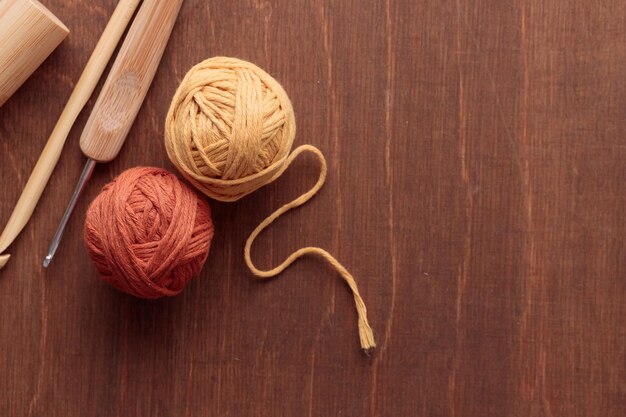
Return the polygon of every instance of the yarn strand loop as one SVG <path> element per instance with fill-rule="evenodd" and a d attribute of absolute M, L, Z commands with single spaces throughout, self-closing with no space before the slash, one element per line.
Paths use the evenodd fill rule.
<path fill-rule="evenodd" d="M 336 270 L 352 291 L 358 316 L 358 325 L 361 348 L 367 352 L 376 346 L 372 329 L 367 318 L 367 309 L 358 289 L 355 279 L 343 265 L 324 249 L 317 247 L 305 247 L 294 252 L 285 259 L 280 265 L 268 270 L 262 270 L 256 267 L 251 258 L 251 247 L 257 237 L 278 218 L 288 211 L 304 204 L 317 194 L 325 182 L 327 174 L 327 165 L 324 157 L 320 150 L 311 145 L 302 145 L 291 153 L 276 177 L 277 179 L 301 153 L 306 152 L 314 153 L 321 165 L 320 175 L 317 182 L 310 190 L 276 210 L 258 225 L 252 232 L 245 243 L 244 256 L 247 266 L 256 277 L 264 279 L 277 276 L 299 258 L 306 255 L 316 255 L 322 258 Z"/>

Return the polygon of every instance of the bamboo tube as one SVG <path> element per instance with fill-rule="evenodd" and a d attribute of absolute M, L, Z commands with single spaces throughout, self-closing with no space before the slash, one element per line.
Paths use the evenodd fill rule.
<path fill-rule="evenodd" d="M 65 38 L 69 32 L 66 26 L 37 0 L 2 0 L 0 4 L 0 63 L 0 107 L 4 104 L 9 98 Z"/>
<path fill-rule="evenodd" d="M 8 262 L 10 254 L 2 254 L 22 230 L 30 218 L 58 161 L 66 139 L 76 119 L 93 92 L 112 55 L 136 9 L 141 0 L 120 0 L 92 54 L 70 98 L 37 162 L 4 230 L 0 236 L 0 270 Z"/>

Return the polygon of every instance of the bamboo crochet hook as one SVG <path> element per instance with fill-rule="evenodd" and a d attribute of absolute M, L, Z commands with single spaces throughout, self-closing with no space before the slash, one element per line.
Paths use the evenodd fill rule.
<path fill-rule="evenodd" d="M 43 262 L 44 267 L 48 267 L 58 248 L 64 230 L 78 199 L 91 175 L 97 162 L 109 162 L 117 156 L 137 115 L 153 79 L 179 12 L 183 0 L 144 0 L 123 44 L 82 134 L 80 142 L 81 149 L 88 159 L 73 195 L 51 243 L 48 253 Z"/>
<path fill-rule="evenodd" d="M 31 216 L 46 186 L 57 163 L 68 135 L 76 119 L 92 94 L 116 47 L 135 11 L 140 0 L 121 0 L 112 15 L 65 107 L 35 166 L 21 195 L 0 237 L 0 254 L 5 251 L 24 228 Z M 0 269 L 5 266 L 11 255 L 5 254 L 0 256 Z"/>

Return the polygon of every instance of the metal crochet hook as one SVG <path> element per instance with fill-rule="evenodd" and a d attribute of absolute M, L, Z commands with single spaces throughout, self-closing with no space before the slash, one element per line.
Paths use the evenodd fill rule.
<path fill-rule="evenodd" d="M 117 156 L 133 124 L 153 79 L 182 4 L 184 0 L 144 0 L 129 30 L 82 134 L 80 142 L 81 151 L 89 158 L 68 206 L 62 218 L 43 263 L 44 268 L 49 266 L 59 246 L 63 233 L 75 206 L 91 175 L 97 162 L 109 162 Z"/>
<path fill-rule="evenodd" d="M 95 168 L 96 161 L 90 158 L 89 157 L 80 177 L 79 181 L 63 216 L 53 238 L 49 248 L 48 253 L 44 259 L 43 266 L 47 268 L 52 260 L 57 250 L 66 226 L 77 202 L 92 174 Z"/>

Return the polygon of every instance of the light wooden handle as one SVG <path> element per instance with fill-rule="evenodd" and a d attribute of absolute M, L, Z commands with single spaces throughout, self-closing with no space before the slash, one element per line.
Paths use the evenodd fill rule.
<path fill-rule="evenodd" d="M 82 134 L 80 142 L 81 148 L 85 155 L 99 162 L 108 162 L 116 157 L 124 142 L 136 117 L 151 84 L 168 41 L 183 0 L 145 0 L 142 5 L 129 31 Z"/>
<path fill-rule="evenodd" d="M 112 15 L 65 107 L 34 168 L 24 189 L 0 237 L 0 253 L 4 252 L 26 225 L 36 206 L 58 161 L 67 137 L 76 119 L 93 92 L 131 18 L 140 0 L 121 0 Z M 9 255 L 0 255 L 0 269 L 8 261 Z M 0 0 L 0 10 L 6 5 Z"/>
<path fill-rule="evenodd" d="M 65 38 L 69 32 L 66 26 L 37 0 L 1 0 L 0 5 L 0 107 L 4 104 L 8 99 L 49 55 Z"/>

